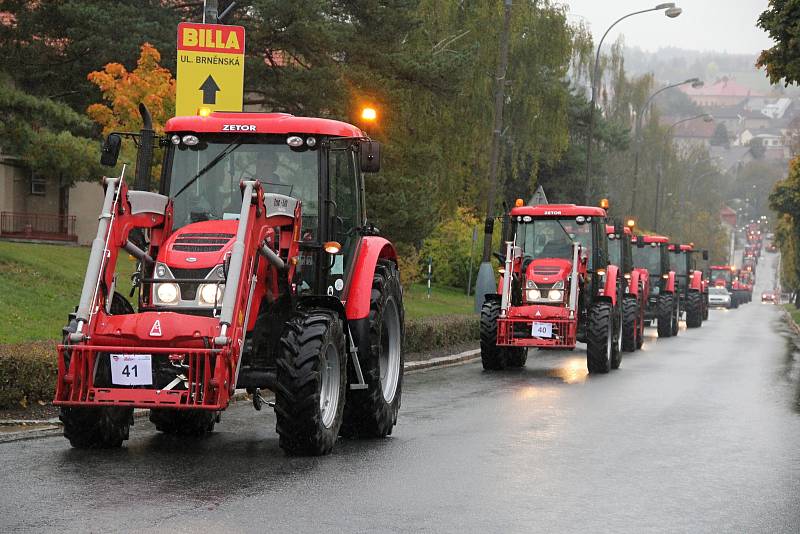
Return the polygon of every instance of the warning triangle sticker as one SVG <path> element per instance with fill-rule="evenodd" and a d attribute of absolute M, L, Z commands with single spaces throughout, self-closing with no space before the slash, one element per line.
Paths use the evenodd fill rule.
<path fill-rule="evenodd" d="M 160 320 L 156 320 L 153 324 L 149 334 L 152 337 L 161 337 L 162 335 Z"/>
<path fill-rule="evenodd" d="M 541 314 L 539 310 L 537 310 L 535 314 L 535 316 L 539 317 L 540 315 L 541 317 Z"/>

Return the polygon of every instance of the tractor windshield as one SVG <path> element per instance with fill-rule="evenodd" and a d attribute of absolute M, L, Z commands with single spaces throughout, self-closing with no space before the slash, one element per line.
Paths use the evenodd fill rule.
<path fill-rule="evenodd" d="M 731 270 L 727 269 L 714 269 L 711 273 L 711 279 L 714 281 L 721 280 L 727 283 L 732 282 L 733 276 Z"/>
<path fill-rule="evenodd" d="M 618 266 L 622 266 L 622 243 L 623 243 L 621 239 L 617 239 L 612 235 L 608 235 L 608 240 L 609 263 Z"/>
<path fill-rule="evenodd" d="M 676 251 L 672 251 L 669 253 L 670 261 L 670 269 L 674 271 L 677 276 L 686 276 L 688 272 L 687 269 L 687 257 L 685 252 Z"/>
<path fill-rule="evenodd" d="M 592 223 L 585 221 L 578 223 L 574 217 L 570 219 L 535 219 L 528 222 L 522 222 L 518 226 L 516 243 L 523 248 L 524 257 L 535 259 L 542 258 L 558 258 L 572 260 L 573 255 L 572 242 L 579 242 L 583 254 L 591 258 L 592 230 Z"/>
<path fill-rule="evenodd" d="M 643 247 L 639 247 L 637 246 L 633 248 L 633 261 L 635 267 L 647 269 L 651 275 L 661 275 L 661 253 L 660 248 L 657 244 L 653 243 L 651 244 L 647 244 Z"/>
<path fill-rule="evenodd" d="M 182 142 L 174 147 L 169 184 L 169 195 L 174 200 L 174 228 L 179 228 L 190 223 L 208 220 L 237 219 L 240 213 L 241 201 L 240 180 L 261 180 L 265 191 L 294 197 L 302 200 L 303 232 L 313 232 L 317 222 L 318 210 L 318 152 L 306 149 L 302 150 L 294 149 L 286 145 L 285 139 L 274 139 L 270 136 L 251 135 L 235 136 L 215 135 L 200 138 L 198 143 L 189 146 Z"/>

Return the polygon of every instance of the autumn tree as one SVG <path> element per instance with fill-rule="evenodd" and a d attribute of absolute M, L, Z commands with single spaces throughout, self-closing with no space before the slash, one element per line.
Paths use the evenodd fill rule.
<path fill-rule="evenodd" d="M 767 76 L 773 85 L 783 81 L 786 86 L 800 82 L 800 27 L 797 23 L 800 18 L 800 0 L 770 0 L 768 8 L 760 16 L 758 20 L 758 26 L 765 30 L 776 44 L 770 48 L 761 52 L 757 62 L 757 66 L 766 69 Z"/>

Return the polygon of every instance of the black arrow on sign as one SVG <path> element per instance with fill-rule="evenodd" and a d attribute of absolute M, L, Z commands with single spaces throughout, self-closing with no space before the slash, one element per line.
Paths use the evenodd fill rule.
<path fill-rule="evenodd" d="M 216 93 L 221 89 L 210 74 L 199 88 L 203 93 L 203 104 L 216 104 Z"/>

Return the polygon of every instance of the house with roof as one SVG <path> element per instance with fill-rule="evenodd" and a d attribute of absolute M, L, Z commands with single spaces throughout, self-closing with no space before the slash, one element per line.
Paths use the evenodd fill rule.
<path fill-rule="evenodd" d="M 749 102 L 749 107 L 761 109 L 765 96 L 742 85 L 730 78 L 724 77 L 711 84 L 707 84 L 700 87 L 693 87 L 689 85 L 683 85 L 678 88 L 696 104 L 704 108 L 714 108 L 728 106 L 736 106 Z"/>

